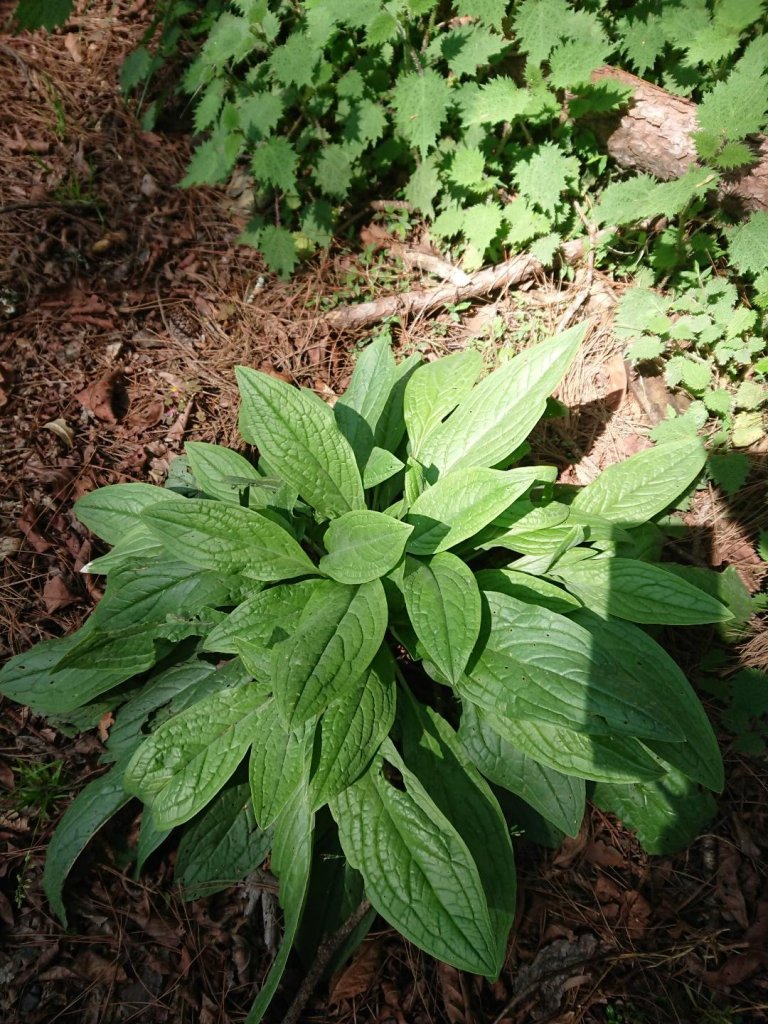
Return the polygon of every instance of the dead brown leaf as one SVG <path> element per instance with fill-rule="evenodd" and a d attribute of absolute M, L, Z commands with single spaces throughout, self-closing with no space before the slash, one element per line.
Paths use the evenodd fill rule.
<path fill-rule="evenodd" d="M 109 737 L 109 731 L 115 720 L 113 713 L 107 710 L 101 717 L 98 723 L 98 731 L 99 737 L 102 743 L 106 743 Z"/>
<path fill-rule="evenodd" d="M 118 420 L 114 407 L 115 386 L 119 377 L 119 373 L 113 372 L 90 385 L 75 396 L 77 401 L 89 412 L 93 414 L 97 419 L 110 424 L 117 424 Z"/>
<path fill-rule="evenodd" d="M 78 600 L 78 596 L 71 591 L 64 579 L 61 575 L 56 574 L 51 576 L 46 582 L 43 591 L 43 600 L 47 614 L 51 614 L 74 603 Z"/>
<path fill-rule="evenodd" d="M 382 955 L 380 944 L 377 940 L 365 941 L 357 951 L 348 965 L 335 975 L 331 983 L 328 1001 L 332 1004 L 355 998 L 362 995 L 369 989 L 377 975 L 381 963 Z"/>
<path fill-rule="evenodd" d="M 471 1017 L 471 1011 L 467 1004 L 461 973 L 455 968 L 438 961 L 438 975 L 444 1010 L 450 1024 L 469 1024 Z"/>

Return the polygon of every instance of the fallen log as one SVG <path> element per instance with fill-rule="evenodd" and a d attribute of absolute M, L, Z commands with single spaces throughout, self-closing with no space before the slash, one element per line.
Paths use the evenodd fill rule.
<path fill-rule="evenodd" d="M 541 262 L 529 253 L 523 253 L 496 265 L 480 270 L 468 276 L 468 282 L 462 285 L 444 284 L 433 288 L 413 290 L 402 294 L 384 296 L 371 301 L 342 307 L 326 313 L 324 320 L 336 329 L 356 327 L 396 316 L 409 317 L 428 312 L 443 306 L 481 297 L 504 288 L 516 286 L 545 271 Z M 589 239 L 583 238 L 564 243 L 560 250 L 560 258 L 566 263 L 575 263 L 584 255 L 589 245 Z M 608 237 L 614 229 L 609 229 L 599 233 L 595 241 Z"/>
<path fill-rule="evenodd" d="M 634 90 L 627 110 L 616 114 L 608 114 L 590 121 L 590 125 L 613 159 L 622 167 L 645 172 L 664 180 L 680 177 L 693 165 L 700 163 L 692 134 L 699 129 L 695 103 L 667 91 L 625 71 L 609 66 L 602 66 L 591 75 L 594 84 L 609 80 L 629 86 Z M 768 209 L 768 137 L 760 135 L 749 140 L 757 162 L 724 175 L 718 191 L 718 202 L 737 213 Z"/>

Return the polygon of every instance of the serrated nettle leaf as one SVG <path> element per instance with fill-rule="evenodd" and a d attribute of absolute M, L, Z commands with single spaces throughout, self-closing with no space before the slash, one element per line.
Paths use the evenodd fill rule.
<path fill-rule="evenodd" d="M 318 731 L 310 786 L 311 804 L 314 809 L 318 809 L 349 786 L 361 775 L 375 755 L 394 724 L 396 707 L 393 661 L 386 647 L 382 647 L 367 672 L 349 693 L 330 706 L 322 717 Z"/>
<path fill-rule="evenodd" d="M 484 593 L 489 617 L 466 673 L 457 688 L 462 696 L 490 711 L 507 717 L 549 722 L 593 734 L 620 734 L 679 742 L 685 737 L 676 716 L 665 705 L 663 680 L 633 680 L 622 667 L 620 656 L 571 619 L 541 607 L 529 606 L 497 591 Z"/>
<path fill-rule="evenodd" d="M 402 588 L 410 621 L 416 634 L 430 657 L 441 671 L 453 684 L 457 683 L 465 669 L 480 632 L 481 618 L 481 597 L 474 575 L 462 560 L 446 551 L 423 561 L 407 558 Z"/>
<path fill-rule="evenodd" d="M 268 975 L 246 1019 L 246 1024 L 260 1024 L 280 981 L 300 923 L 309 884 L 314 834 L 314 815 L 310 812 L 306 786 L 301 786 L 278 818 L 273 831 L 271 867 L 279 879 L 280 887 L 279 897 L 284 916 L 284 929 L 282 945 L 271 967 Z"/>
<path fill-rule="evenodd" d="M 497 465 L 518 448 L 543 413 L 547 399 L 559 382 L 574 357 L 586 330 L 586 324 L 579 324 L 559 335 L 524 351 L 490 374 L 465 397 L 447 419 L 434 427 L 424 439 L 419 451 L 420 461 L 428 467 L 433 464 L 441 474 L 474 466 L 489 467 Z"/>
<path fill-rule="evenodd" d="M 252 245 L 260 251 L 268 268 L 274 271 L 283 279 L 289 278 L 299 259 L 295 238 L 291 232 L 281 226 L 265 225 L 258 233 L 256 237 L 252 237 L 249 232 L 243 232 L 237 239 L 238 244 Z"/>
<path fill-rule="evenodd" d="M 478 869 L 495 935 L 498 961 L 503 962 L 515 909 L 516 875 L 509 830 L 496 798 L 465 750 L 456 733 L 438 713 L 406 696 L 400 706 L 400 714 L 404 761 L 421 782 L 426 792 L 464 840 Z"/>
<path fill-rule="evenodd" d="M 496 734 L 512 747 L 541 764 L 570 777 L 592 780 L 626 783 L 656 779 L 664 773 L 658 758 L 654 757 L 639 740 L 626 736 L 590 735 L 576 731 L 564 725 L 507 717 L 486 709 L 477 709 L 484 722 L 484 729 Z"/>
<path fill-rule="evenodd" d="M 338 825 L 341 844 L 348 861 L 363 875 L 367 896 L 379 913 L 411 941 L 430 954 L 458 968 L 495 978 L 501 967 L 497 943 L 477 865 L 462 838 L 401 759 L 388 740 L 365 774 L 331 801 L 331 811 Z M 394 784 L 392 769 L 400 776 L 402 789 Z"/>
<path fill-rule="evenodd" d="M 338 582 L 346 584 L 361 584 L 383 576 L 391 570 L 402 558 L 407 541 L 414 527 L 377 511 L 362 510 L 347 513 L 331 521 L 322 541 L 328 553 L 320 558 L 319 567 L 322 572 Z"/>
<path fill-rule="evenodd" d="M 318 578 L 286 584 L 280 584 L 254 594 L 236 607 L 225 620 L 213 629 L 204 642 L 203 649 L 223 653 L 236 653 L 238 640 L 245 640 L 267 652 L 277 643 L 285 639 L 296 625 L 312 594 L 323 583 Z"/>
<path fill-rule="evenodd" d="M 410 455 L 417 458 L 422 440 L 469 394 L 482 370 L 483 362 L 480 352 L 474 348 L 424 364 L 413 373 L 405 389 L 404 414 L 408 434 Z"/>
<path fill-rule="evenodd" d="M 571 506 L 576 510 L 597 515 L 626 528 L 642 524 L 666 509 L 697 478 L 706 461 L 706 452 L 700 440 L 692 437 L 670 442 L 632 456 L 625 461 L 608 467 L 600 476 L 577 494 Z"/>
<path fill-rule="evenodd" d="M 63 924 L 68 924 L 62 893 L 65 880 L 75 862 L 95 833 L 131 799 L 123 785 L 123 765 L 116 766 L 84 787 L 68 808 L 59 822 L 48 846 L 43 877 L 43 887 L 50 905 Z"/>
<path fill-rule="evenodd" d="M 427 68 L 420 73 L 407 73 L 399 76 L 392 92 L 395 125 L 399 133 L 408 144 L 418 149 L 423 156 L 436 144 L 450 100 L 450 86 L 447 80 L 435 70 Z"/>
<path fill-rule="evenodd" d="M 611 619 L 603 619 L 587 609 L 581 609 L 572 617 L 591 633 L 600 644 L 622 650 L 624 668 L 631 677 L 639 676 L 663 681 L 666 702 L 677 715 L 685 736 L 684 743 L 671 743 L 659 740 L 644 740 L 645 744 L 656 754 L 694 780 L 718 792 L 722 790 L 724 782 L 722 759 L 714 732 L 704 709 L 679 667 L 660 645 L 639 628 Z"/>
<path fill-rule="evenodd" d="M 688 845 L 716 812 L 716 803 L 710 794 L 701 792 L 695 784 L 679 772 L 669 768 L 662 779 L 641 784 L 625 785 L 597 783 L 591 799 L 601 808 L 612 812 L 630 829 L 635 831 L 644 849 L 650 854 L 665 854 L 672 853 Z"/>
<path fill-rule="evenodd" d="M 625 558 L 600 556 L 565 567 L 559 564 L 553 568 L 552 574 L 558 579 L 590 609 L 604 616 L 609 615 L 635 622 L 691 625 L 725 621 L 733 617 L 727 608 L 704 592 L 669 573 L 661 566 Z"/>
<path fill-rule="evenodd" d="M 272 824 L 288 803 L 308 771 L 315 723 L 301 725 L 297 730 L 289 730 L 283 724 L 274 700 L 270 699 L 261 709 L 255 723 L 249 766 L 249 779 L 252 803 L 256 821 L 263 829 Z"/>
<path fill-rule="evenodd" d="M 330 518 L 365 506 L 362 483 L 352 447 L 338 428 L 332 410 L 285 383 L 258 371 L 237 366 L 236 371 L 242 399 L 239 422 L 241 432 L 246 441 L 256 445 L 281 478 L 297 489 L 303 499 L 325 517 Z"/>
<path fill-rule="evenodd" d="M 584 815 L 585 805 L 585 780 L 567 776 L 538 762 L 515 748 L 491 729 L 479 710 L 469 702 L 464 702 L 458 738 L 481 773 L 491 781 L 516 794 L 565 833 L 572 836 L 577 835 Z"/>
<path fill-rule="evenodd" d="M 414 528 L 406 548 L 411 554 L 426 555 L 443 551 L 471 538 L 491 522 L 532 486 L 536 479 L 536 469 L 502 471 L 475 467 L 451 471 L 440 476 L 436 483 L 422 491 L 410 507 L 405 518 Z"/>
<path fill-rule="evenodd" d="M 524 161 L 520 161 L 515 165 L 514 174 L 520 192 L 534 205 L 546 213 L 554 213 L 560 201 L 561 194 L 578 182 L 579 166 L 577 158 L 567 156 L 556 143 L 544 143 Z"/>
<path fill-rule="evenodd" d="M 110 544 L 116 544 L 137 527 L 141 525 L 141 514 L 153 505 L 174 500 L 180 503 L 184 499 L 161 487 L 142 483 L 127 483 L 107 486 L 86 494 L 75 503 L 74 510 L 78 518 L 87 528 Z"/>
<path fill-rule="evenodd" d="M 250 683 L 214 695 L 194 705 L 165 723 L 136 750 L 127 767 L 124 781 L 126 790 L 150 803 L 157 828 L 168 828 L 184 823 L 200 811 L 216 794 L 234 773 L 251 743 L 257 719 L 266 700 L 265 688 L 260 683 Z"/>
<path fill-rule="evenodd" d="M 272 136 L 262 143 L 254 150 L 251 160 L 251 167 L 254 177 L 258 183 L 271 186 L 278 190 L 288 192 L 293 190 L 296 182 L 296 172 L 298 164 L 298 155 L 289 141 L 285 138 L 277 136 Z"/>
<path fill-rule="evenodd" d="M 185 900 L 193 900 L 212 895 L 232 885 L 256 869 L 264 861 L 271 847 L 271 830 L 264 831 L 257 826 L 252 812 L 250 788 L 246 782 L 225 787 L 184 831 L 179 844 L 173 879 L 182 887 Z"/>
<path fill-rule="evenodd" d="M 304 610 L 299 626 L 289 638 L 274 647 L 272 653 L 272 675 L 276 702 L 285 724 L 292 728 L 318 715 L 350 689 L 368 668 L 383 640 L 388 618 L 387 601 L 381 581 L 377 579 L 358 586 L 349 586 L 326 580 L 313 595 Z"/>
<path fill-rule="evenodd" d="M 457 97 L 463 125 L 468 128 L 481 124 L 496 124 L 500 122 L 511 122 L 525 115 L 532 105 L 532 97 L 528 90 L 520 87 L 510 78 L 495 76 L 482 85 L 472 82 L 463 86 Z"/>
<path fill-rule="evenodd" d="M 256 511 L 203 499 L 188 499 L 182 503 L 170 503 L 154 505 L 143 513 L 142 519 L 172 556 L 203 568 L 232 573 L 241 572 L 254 579 L 270 581 L 316 573 L 317 569 L 297 542 L 285 529 Z"/>
<path fill-rule="evenodd" d="M 359 466 L 362 471 L 367 463 L 375 443 L 374 436 L 379 419 L 383 413 L 396 381 L 397 372 L 395 362 L 388 339 L 383 334 L 364 349 L 358 358 L 347 390 L 336 402 L 333 411 L 337 424 L 354 451 Z"/>
<path fill-rule="evenodd" d="M 459 78 L 474 75 L 479 67 L 486 65 L 509 45 L 505 39 L 497 33 L 481 25 L 473 24 L 463 24 L 450 29 L 436 41 L 452 74 Z"/>

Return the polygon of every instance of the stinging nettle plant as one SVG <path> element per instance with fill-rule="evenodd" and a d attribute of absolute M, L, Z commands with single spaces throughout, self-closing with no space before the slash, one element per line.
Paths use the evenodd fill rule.
<path fill-rule="evenodd" d="M 331 409 L 314 394 L 248 368 L 238 368 L 241 434 L 259 453 L 258 465 L 216 444 L 188 443 L 189 478 L 177 474 L 171 489 L 135 483 L 104 487 L 79 500 L 76 514 L 113 548 L 86 568 L 107 577 L 105 594 L 84 627 L 68 638 L 45 641 L 8 663 L 0 675 L 2 693 L 75 728 L 89 727 L 108 709 L 117 715 L 105 748 L 110 770 L 85 787 L 61 820 L 48 851 L 44 881 L 49 902 L 64 922 L 63 881 L 93 833 L 134 796 L 145 803 L 136 870 L 174 829 L 181 828 L 176 874 L 190 899 L 215 891 L 257 869 L 270 852 L 284 916 L 284 942 L 248 1018 L 259 1021 L 274 994 L 292 946 L 308 955 L 367 898 L 373 908 L 352 936 L 359 941 L 377 911 L 409 940 L 447 964 L 493 978 L 501 970 L 516 901 L 511 830 L 577 834 L 588 795 L 633 826 L 650 852 L 681 846 L 705 821 L 723 781 L 720 753 L 705 712 L 679 668 L 643 627 L 652 623 L 693 624 L 725 622 L 731 614 L 680 567 L 652 561 L 659 533 L 652 522 L 698 478 L 706 456 L 697 438 L 674 440 L 613 466 L 584 489 L 556 487 L 554 467 L 524 464 L 528 436 L 575 355 L 584 332 L 581 325 L 524 351 L 480 380 L 483 360 L 470 349 L 423 365 L 415 355 L 397 364 L 384 337 L 362 351 L 347 391 Z"/>

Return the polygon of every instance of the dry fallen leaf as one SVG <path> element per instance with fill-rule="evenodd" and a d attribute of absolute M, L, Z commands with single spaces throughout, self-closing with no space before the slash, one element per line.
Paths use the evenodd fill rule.
<path fill-rule="evenodd" d="M 101 717 L 97 725 L 99 737 L 102 743 L 106 743 L 109 737 L 109 731 L 115 720 L 113 713 L 107 710 Z"/>
<path fill-rule="evenodd" d="M 362 944 L 346 968 L 337 973 L 332 980 L 328 999 L 329 1003 L 337 1003 L 343 1000 L 348 1000 L 364 994 L 371 986 L 377 974 L 381 961 L 381 949 L 378 941 L 369 941 Z"/>
<path fill-rule="evenodd" d="M 115 387 L 119 374 L 113 372 L 90 385 L 75 396 L 77 401 L 97 418 L 109 424 L 116 424 L 118 419 L 113 406 Z"/>
<path fill-rule="evenodd" d="M 43 599 L 47 614 L 51 614 L 76 602 L 78 599 L 77 595 L 72 593 L 61 575 L 52 575 L 46 582 L 43 591 Z"/>
<path fill-rule="evenodd" d="M 48 422 L 43 425 L 43 429 L 49 430 L 62 440 L 65 445 L 70 449 L 73 445 L 75 436 L 74 431 L 66 422 L 62 417 Z"/>

